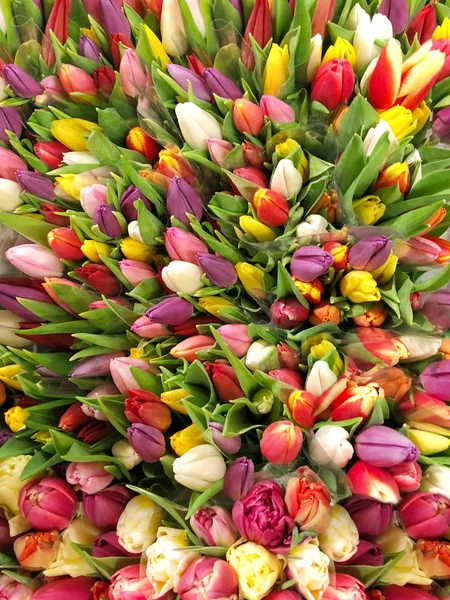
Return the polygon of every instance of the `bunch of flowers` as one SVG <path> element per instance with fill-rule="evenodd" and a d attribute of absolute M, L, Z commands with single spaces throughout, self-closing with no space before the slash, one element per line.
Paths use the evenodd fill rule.
<path fill-rule="evenodd" d="M 0 598 L 50 600 L 67 591 L 79 600 L 226 599 L 263 600 L 427 600 L 449 597 L 450 469 L 449 317 L 450 245 L 446 240 L 450 153 L 441 143 L 450 140 L 450 11 L 444 4 L 408 5 L 406 0 L 383 0 L 379 6 L 344 2 L 148 0 L 2 0 L 0 15 L 0 222 L 30 240 L 5 252 L 18 277 L 0 277 L 0 392 L 4 423 L 0 441 Z"/>

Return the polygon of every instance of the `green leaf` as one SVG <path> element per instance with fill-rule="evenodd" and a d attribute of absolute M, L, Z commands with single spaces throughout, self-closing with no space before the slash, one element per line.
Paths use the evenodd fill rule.
<path fill-rule="evenodd" d="M 246 433 L 251 430 L 260 428 L 261 424 L 256 424 L 249 420 L 250 411 L 246 403 L 239 400 L 236 400 L 226 415 L 223 431 L 224 437 L 232 437 Z"/>
<path fill-rule="evenodd" d="M 338 571 L 355 577 L 364 583 L 365 587 L 371 587 L 379 581 L 382 581 L 382 577 L 390 571 L 403 557 L 406 551 L 404 551 L 394 555 L 385 565 L 377 567 L 361 565 L 356 566 L 341 566 L 337 562 L 335 566 Z"/>
<path fill-rule="evenodd" d="M 140 233 L 145 244 L 151 246 L 156 244 L 156 238 L 162 236 L 165 229 L 164 224 L 154 215 L 146 207 L 141 198 L 134 203 L 137 209 L 138 215 L 138 224 Z"/>
<path fill-rule="evenodd" d="M 335 168 L 335 177 L 337 185 L 343 194 L 345 194 L 352 183 L 363 169 L 365 165 L 365 162 L 362 139 L 359 135 L 354 134 L 345 149 L 338 163 Z"/>
<path fill-rule="evenodd" d="M 437 274 L 432 277 L 421 282 L 419 281 L 413 284 L 412 291 L 417 292 L 432 292 L 437 291 L 445 287 L 450 281 L 450 265 L 448 265 L 441 269 Z"/>
<path fill-rule="evenodd" d="M 160 395 L 163 392 L 160 380 L 157 376 L 151 374 L 141 370 L 138 368 L 131 366 L 130 371 L 133 376 L 137 382 L 141 389 L 155 393 L 156 395 Z"/>
<path fill-rule="evenodd" d="M 38 446 L 35 442 L 31 440 L 26 438 L 22 438 L 15 436 L 7 441 L 0 449 L 0 460 L 3 460 L 7 458 L 23 455 L 28 455 L 33 453 L 34 449 Z"/>
<path fill-rule="evenodd" d="M 355 133 L 364 137 L 369 129 L 376 126 L 379 121 L 379 116 L 375 109 L 370 104 L 362 95 L 358 95 L 353 101 L 341 121 L 339 125 L 337 136 L 337 140 L 339 152 L 342 152 L 350 142 Z"/>
<path fill-rule="evenodd" d="M 29 240 L 42 246 L 49 248 L 47 237 L 48 233 L 56 227 L 49 223 L 26 216 L 17 215 L 9 213 L 0 210 L 0 224 L 5 225 L 16 232 L 25 237 Z"/>
<path fill-rule="evenodd" d="M 100 296 L 93 292 L 80 288 L 58 283 L 51 283 L 50 286 L 58 298 L 69 306 L 77 314 L 89 310 L 89 306 L 92 302 L 100 300 Z"/>
<path fill-rule="evenodd" d="M 43 451 L 44 450 L 39 450 L 32 458 L 27 464 L 21 474 L 20 479 L 22 482 L 40 473 L 44 473 L 48 469 L 62 462 L 62 461 L 58 455 L 53 455 Z"/>
<path fill-rule="evenodd" d="M 408 239 L 427 230 L 428 226 L 424 224 L 426 220 L 434 214 L 437 210 L 443 206 L 444 201 L 440 201 L 430 205 L 414 210 L 384 222 L 383 225 L 391 225 L 398 233 L 403 238 Z"/>
<path fill-rule="evenodd" d="M 223 489 L 224 480 L 220 479 L 212 484 L 206 491 L 199 495 L 189 508 L 189 510 L 186 516 L 186 520 L 190 518 L 197 510 L 206 504 L 206 503 Z"/>
<path fill-rule="evenodd" d="M 68 316 L 67 312 L 53 303 L 49 303 L 20 298 L 17 298 L 18 302 L 27 309 L 45 321 L 56 322 L 66 321 Z"/>

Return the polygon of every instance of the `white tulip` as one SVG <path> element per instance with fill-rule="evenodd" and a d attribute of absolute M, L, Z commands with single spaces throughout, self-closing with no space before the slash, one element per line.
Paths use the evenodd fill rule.
<path fill-rule="evenodd" d="M 414 176 L 411 180 L 411 188 L 419 182 L 422 178 L 422 159 L 419 150 L 416 149 L 407 157 L 405 161 L 410 168 L 410 172 L 412 166 L 416 166 L 416 171 Z"/>
<path fill-rule="evenodd" d="M 331 369 L 326 361 L 318 360 L 314 364 L 307 376 L 305 384 L 305 390 L 317 397 L 321 396 L 324 392 L 330 388 L 338 379 L 334 372 Z"/>
<path fill-rule="evenodd" d="M 214 483 L 224 477 L 226 470 L 226 466 L 221 453 L 213 446 L 209 444 L 204 444 L 192 448 L 174 461 L 172 466 L 175 480 L 182 485 L 192 490 L 201 492 L 205 491 Z"/>
<path fill-rule="evenodd" d="M 420 491 L 439 494 L 450 499 L 450 468 L 443 465 L 432 465 L 427 468 L 424 474 L 420 487 Z"/>
<path fill-rule="evenodd" d="M 118 441 L 112 446 L 111 451 L 114 457 L 115 457 L 122 462 L 126 469 L 130 470 L 134 468 L 136 465 L 141 463 L 142 461 L 141 457 L 137 454 L 131 446 L 126 440 L 123 439 Z"/>
<path fill-rule="evenodd" d="M 289 579 L 295 580 L 294 586 L 305 600 L 318 600 L 322 597 L 330 582 L 329 568 L 330 560 L 326 554 L 321 551 L 314 540 L 308 542 L 304 542 L 291 550 L 286 558 L 287 565 L 286 572 Z"/>
<path fill-rule="evenodd" d="M 201 11 L 200 4 L 199 0 L 186 0 L 186 4 L 187 4 L 192 17 L 202 37 L 205 37 L 206 33 L 206 29 L 203 17 Z"/>
<path fill-rule="evenodd" d="M 308 82 L 312 81 L 321 64 L 322 56 L 322 48 L 323 42 L 321 34 L 317 34 L 311 39 L 310 46 L 310 55 L 307 66 L 307 78 Z"/>
<path fill-rule="evenodd" d="M 345 23 L 345 28 L 350 30 L 355 31 L 361 22 L 370 22 L 370 15 L 358 4 L 356 4 L 351 11 Z"/>
<path fill-rule="evenodd" d="M 405 335 L 398 338 L 406 347 L 408 351 L 408 357 L 402 360 L 403 363 L 407 363 L 432 357 L 437 354 L 441 345 L 441 339 L 439 338 L 429 336 L 409 335 Z"/>
<path fill-rule="evenodd" d="M 310 215 L 302 222 L 298 225 L 296 233 L 297 237 L 315 236 L 319 236 L 326 233 L 329 223 L 325 218 L 320 215 Z"/>
<path fill-rule="evenodd" d="M 135 221 L 131 221 L 128 225 L 128 235 L 133 239 L 142 243 L 145 243 L 142 237 L 139 227 L 138 221 L 137 220 Z"/>
<path fill-rule="evenodd" d="M 143 552 L 156 540 L 157 532 L 163 517 L 163 512 L 162 508 L 149 498 L 138 495 L 130 500 L 121 514 L 116 529 L 119 541 L 122 547 L 129 552 L 139 554 Z"/>
<path fill-rule="evenodd" d="M 353 457 L 354 451 L 352 444 L 348 441 L 350 436 L 347 430 L 343 427 L 330 425 L 325 425 L 317 430 L 309 445 L 309 452 L 312 459 L 320 465 L 344 468 Z"/>
<path fill-rule="evenodd" d="M 194 150 L 199 149 L 206 150 L 208 147 L 208 139 L 223 139 L 222 128 L 218 121 L 212 115 L 191 102 L 177 104 L 175 111 L 183 137 L 189 146 Z"/>
<path fill-rule="evenodd" d="M 0 210 L 7 212 L 14 212 L 17 208 L 23 204 L 21 197 L 22 188 L 17 182 L 6 179 L 0 178 Z"/>
<path fill-rule="evenodd" d="M 90 152 L 78 151 L 69 152 L 63 153 L 63 162 L 67 165 L 75 165 L 84 164 L 91 165 L 100 164 L 99 160 L 93 156 Z"/>
<path fill-rule="evenodd" d="M 350 559 L 356 553 L 359 540 L 359 534 L 356 525 L 347 510 L 338 503 L 331 508 L 331 519 L 330 524 L 324 533 L 319 536 L 319 547 L 333 562 L 344 562 Z"/>
<path fill-rule="evenodd" d="M 161 276 L 166 286 L 173 291 L 193 295 L 205 286 L 201 280 L 202 274 L 202 270 L 196 265 L 183 261 L 176 260 L 171 262 L 161 270 Z"/>
<path fill-rule="evenodd" d="M 0 343 L 10 347 L 21 348 L 27 346 L 33 343 L 33 342 L 22 338 L 16 335 L 12 330 L 20 328 L 19 323 L 24 320 L 6 310 L 0 310 Z"/>
<path fill-rule="evenodd" d="M 369 80 L 375 69 L 376 65 L 378 61 L 378 57 L 375 57 L 370 63 L 364 73 L 360 81 L 360 86 L 361 92 L 365 95 L 367 95 L 368 87 Z"/>
<path fill-rule="evenodd" d="M 272 175 L 270 183 L 270 188 L 288 199 L 294 196 L 296 196 L 301 189 L 303 182 L 302 176 L 291 160 L 287 159 L 283 159 L 278 162 L 277 166 Z"/>
<path fill-rule="evenodd" d="M 393 37 L 393 33 L 392 24 L 386 16 L 376 13 L 371 21 L 365 18 L 359 19 L 356 29 L 353 41 L 353 45 L 356 53 L 356 69 L 359 70 L 380 54 L 382 49 L 374 42 L 377 40 L 387 40 Z"/>
<path fill-rule="evenodd" d="M 260 339 L 252 343 L 249 348 L 246 355 L 246 367 L 252 371 L 260 370 L 266 372 L 278 368 L 279 365 L 278 354 L 276 346 L 264 340 Z"/>
<path fill-rule="evenodd" d="M 178 2 L 178 0 L 163 0 L 160 25 L 162 43 L 167 53 L 172 56 L 182 56 L 187 52 L 188 46 L 184 25 Z"/>
<path fill-rule="evenodd" d="M 376 127 L 369 129 L 364 139 L 363 146 L 364 154 L 365 158 L 370 157 L 381 137 L 387 132 L 389 135 L 390 146 L 389 146 L 386 158 L 388 158 L 399 146 L 398 142 L 390 126 L 386 121 L 380 120 Z"/>

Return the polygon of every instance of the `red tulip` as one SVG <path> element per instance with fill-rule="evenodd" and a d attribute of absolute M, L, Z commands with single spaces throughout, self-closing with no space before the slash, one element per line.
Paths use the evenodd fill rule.
<path fill-rule="evenodd" d="M 412 44 L 416 35 L 420 44 L 423 44 L 432 38 L 432 35 L 437 25 L 435 8 L 433 4 L 428 4 L 419 11 L 410 23 L 406 30 L 406 34 L 408 38 L 409 43 Z"/>
<path fill-rule="evenodd" d="M 72 260 L 76 261 L 84 259 L 85 256 L 81 250 L 82 242 L 78 237 L 74 230 L 69 227 L 60 227 L 50 231 L 47 236 L 48 243 L 52 250 L 58 258 L 66 260 Z"/>
<path fill-rule="evenodd" d="M 255 208 L 258 219 L 264 224 L 268 226 L 277 227 L 283 225 L 288 219 L 290 207 L 286 199 L 280 194 L 272 190 L 261 188 L 254 194 L 252 202 Z"/>
<path fill-rule="evenodd" d="M 332 59 L 321 66 L 317 72 L 312 83 L 311 94 L 311 99 L 321 103 L 329 110 L 333 110 L 340 104 L 349 100 L 353 93 L 354 83 L 354 74 L 350 63 L 345 59 Z"/>
<path fill-rule="evenodd" d="M 250 34 L 262 49 L 272 36 L 272 18 L 269 0 L 256 0 L 246 26 L 243 38 L 243 43 L 241 49 L 242 60 L 247 69 L 253 70 L 255 63 L 253 52 L 250 43 Z"/>

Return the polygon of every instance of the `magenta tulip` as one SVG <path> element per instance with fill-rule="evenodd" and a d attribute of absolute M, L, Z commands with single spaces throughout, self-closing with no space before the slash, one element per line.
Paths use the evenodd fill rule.
<path fill-rule="evenodd" d="M 105 531 L 113 530 L 116 527 L 118 520 L 126 505 L 131 498 L 131 494 L 124 485 L 114 485 L 95 494 L 87 494 L 83 493 L 83 507 L 86 514 L 93 524 Z"/>
<path fill-rule="evenodd" d="M 434 539 L 446 536 L 450 531 L 450 501 L 447 497 L 437 494 L 422 492 L 416 492 L 406 496 L 402 502 L 399 509 L 399 514 L 403 525 L 408 535 L 414 539 L 422 538 L 427 539 Z"/>
<path fill-rule="evenodd" d="M 34 480 L 25 485 L 22 489 L 19 495 L 19 508 L 21 513 L 32 528 L 44 531 L 56 530 L 60 531 L 66 528 L 72 519 L 77 503 L 76 497 L 72 488 L 63 480 L 56 477 L 47 477 L 40 480 Z"/>

